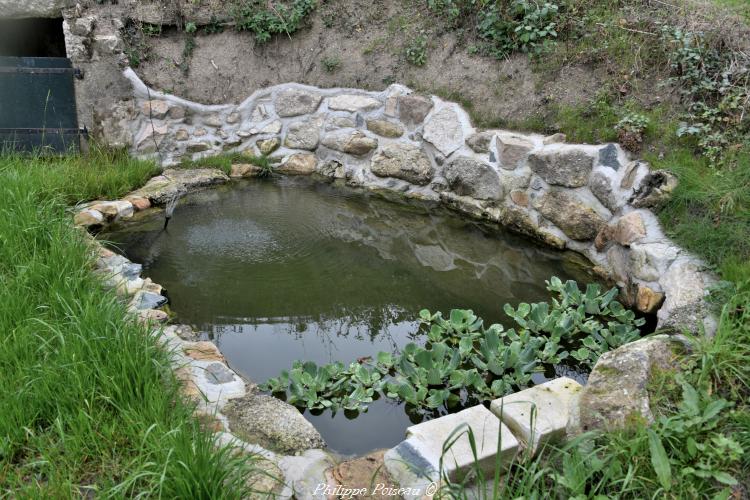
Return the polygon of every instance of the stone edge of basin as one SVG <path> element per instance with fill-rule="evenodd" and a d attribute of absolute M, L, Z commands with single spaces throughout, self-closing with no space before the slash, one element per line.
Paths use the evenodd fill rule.
<path fill-rule="evenodd" d="M 325 89 L 291 83 L 258 90 L 240 104 L 205 106 L 148 88 L 129 67 L 123 73 L 133 87 L 132 99 L 121 101 L 102 111 L 101 138 L 107 144 L 129 147 L 133 156 L 156 159 L 164 168 L 222 153 L 266 154 L 277 166 L 276 171 L 288 175 L 315 175 L 365 189 L 398 193 L 405 197 L 438 202 L 466 216 L 496 222 L 551 247 L 576 251 L 592 261 L 596 273 L 621 288 L 620 300 L 642 312 L 656 313 L 659 327 L 713 333 L 717 323 L 706 300 L 707 288 L 718 280 L 701 260 L 669 241 L 652 210 L 664 204 L 677 185 L 677 178 L 667 170 L 652 171 L 647 163 L 633 159 L 617 144 L 591 145 L 565 143 L 564 135 L 544 136 L 497 129 L 477 130 L 461 105 L 432 96 L 420 96 L 399 83 L 379 92 L 337 88 Z M 129 215 L 129 205 L 164 204 L 157 185 L 166 180 L 158 177 L 126 199 L 103 206 L 87 206 L 76 216 L 78 224 L 95 227 Z M 257 167 L 238 161 L 232 168 L 231 177 L 257 176 Z M 197 181 L 183 173 L 181 183 L 199 182 L 205 170 L 196 170 Z M 160 177 L 179 175 L 173 168 Z"/>
<path fill-rule="evenodd" d="M 456 428 L 464 424 L 472 428 L 477 441 L 483 444 L 478 453 L 479 465 L 489 471 L 497 465 L 506 466 L 513 460 L 532 456 L 545 445 L 557 443 L 607 421 L 625 421 L 631 413 L 638 413 L 649 421 L 648 394 L 637 392 L 654 368 L 665 369 L 672 367 L 678 348 L 684 349 L 685 343 L 675 336 L 655 335 L 623 346 L 602 356 L 592 372 L 588 386 L 582 390 L 576 381 L 563 377 L 492 401 L 489 409 L 478 406 L 410 427 L 405 441 L 385 453 L 384 465 L 390 477 L 408 492 L 423 491 L 444 472 L 451 478 L 458 478 L 473 466 L 473 456 L 468 450 L 466 437 L 461 437 L 440 468 L 442 444 Z M 114 253 L 85 231 L 90 238 L 96 256 L 95 267 L 105 284 L 128 302 L 128 312 L 152 329 L 170 352 L 174 370 L 186 396 L 198 402 L 197 415 L 208 422 L 221 443 L 227 443 L 263 458 L 271 470 L 285 479 L 280 484 L 272 481 L 266 486 L 280 498 L 290 498 L 292 494 L 308 499 L 318 485 L 331 482 L 327 473 L 336 465 L 336 458 L 321 449 L 306 449 L 294 456 L 275 453 L 257 444 L 245 442 L 232 432 L 224 409 L 230 401 L 237 401 L 255 392 L 255 386 L 239 376 L 229 367 L 216 345 L 208 341 L 197 341 L 190 327 L 183 325 L 164 325 L 170 317 L 163 309 L 167 302 L 160 285 L 140 276 L 143 266 Z M 178 193 L 183 194 L 228 181 L 229 177 L 215 169 L 181 170 L 168 169 L 122 200 L 93 202 L 81 207 L 76 215 L 95 211 L 102 215 L 98 223 L 102 228 L 114 222 L 135 218 L 138 212 L 150 210 L 151 202 L 158 204 Z M 325 444 L 313 427 L 299 414 L 307 436 L 315 435 L 309 442 L 324 448 Z M 78 223 L 89 230 L 95 226 Z"/>

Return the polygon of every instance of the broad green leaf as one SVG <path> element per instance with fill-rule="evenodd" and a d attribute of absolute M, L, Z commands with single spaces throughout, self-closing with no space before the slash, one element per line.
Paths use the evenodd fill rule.
<path fill-rule="evenodd" d="M 663 445 L 660 438 L 652 429 L 647 429 L 651 458 L 651 462 L 660 483 L 665 490 L 670 491 L 672 484 L 672 476 L 670 463 Z"/>

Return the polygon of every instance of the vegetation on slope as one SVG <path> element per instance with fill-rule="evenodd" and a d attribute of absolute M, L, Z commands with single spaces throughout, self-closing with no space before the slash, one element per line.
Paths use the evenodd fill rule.
<path fill-rule="evenodd" d="M 27 498 L 110 497 L 151 496 L 169 498 L 243 498 L 250 464 L 226 448 L 217 448 L 211 433 L 194 420 L 191 404 L 183 399 L 170 367 L 168 356 L 150 332 L 125 317 L 125 307 L 112 291 L 105 290 L 94 272 L 86 235 L 73 227 L 67 204 L 101 197 L 114 198 L 143 183 L 156 170 L 153 164 L 129 159 L 127 155 L 98 152 L 89 157 L 44 159 L 0 156 L 0 370 L 0 483 L 3 494 Z"/>

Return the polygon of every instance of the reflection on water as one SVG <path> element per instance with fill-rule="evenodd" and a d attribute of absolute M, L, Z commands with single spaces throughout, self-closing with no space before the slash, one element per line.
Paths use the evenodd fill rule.
<path fill-rule="evenodd" d="M 319 362 L 342 361 L 346 363 L 382 350 L 393 351 L 412 341 L 423 342 L 415 319 L 420 309 L 441 310 L 471 308 L 488 322 L 503 322 L 502 304 L 548 300 L 543 281 L 553 275 L 585 281 L 589 279 L 560 252 L 539 248 L 530 242 L 422 205 L 398 204 L 302 178 L 284 178 L 276 180 L 244 183 L 191 195 L 178 207 L 167 231 L 161 231 L 161 220 L 141 223 L 107 235 L 133 260 L 144 264 L 145 274 L 166 288 L 179 322 L 191 324 L 217 343 L 233 368 L 259 383 L 287 368 L 297 359 Z M 343 415 L 309 416 L 332 448 L 347 454 L 397 444 L 410 422 L 400 406 L 380 399 L 367 413 L 351 421 Z"/>

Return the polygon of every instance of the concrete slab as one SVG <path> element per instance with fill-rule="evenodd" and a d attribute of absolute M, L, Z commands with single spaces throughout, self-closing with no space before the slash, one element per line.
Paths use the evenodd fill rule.
<path fill-rule="evenodd" d="M 483 406 L 479 405 L 454 414 L 448 415 L 407 428 L 407 441 L 415 452 L 432 465 L 435 470 L 440 471 L 440 460 L 443 456 L 441 475 L 446 474 L 452 479 L 458 479 L 463 477 L 478 465 L 484 471 L 491 474 L 498 463 L 502 466 L 509 464 L 519 450 L 519 442 L 509 429 L 491 412 Z M 476 450 L 472 450 L 468 434 L 468 428 L 472 430 Z M 444 442 L 456 440 L 451 447 L 444 451 Z"/>
<path fill-rule="evenodd" d="M 542 445 L 566 439 L 566 428 L 571 414 L 572 408 L 581 392 L 583 386 L 574 380 L 566 377 L 562 377 L 550 381 L 496 400 L 491 403 L 490 410 L 496 415 L 535 453 Z"/>

